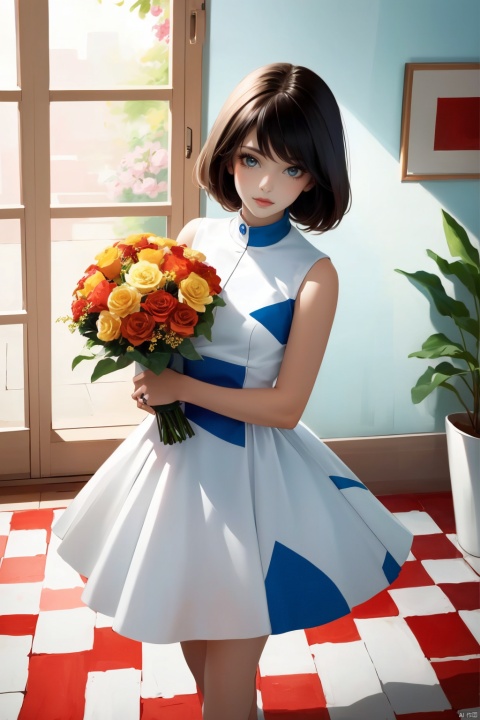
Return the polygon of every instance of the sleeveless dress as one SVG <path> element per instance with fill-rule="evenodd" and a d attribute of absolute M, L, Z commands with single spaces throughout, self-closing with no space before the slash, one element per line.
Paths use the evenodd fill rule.
<path fill-rule="evenodd" d="M 113 618 L 113 630 L 125 636 L 150 643 L 170 643 L 184 640 L 247 638 L 318 626 L 341 617 L 392 583 L 409 553 L 413 536 L 375 497 L 329 448 L 301 423 L 293 430 L 247 424 L 189 404 L 184 408 L 196 435 L 181 444 L 162 446 L 154 416 L 149 414 L 98 470 L 52 527 L 61 540 L 58 553 L 88 580 L 81 599 L 93 609 Z M 226 306 L 216 310 L 212 344 L 201 337 L 194 342 L 204 360 L 185 362 L 184 372 L 206 382 L 234 388 L 268 388 L 276 382 L 293 315 L 295 297 L 308 270 L 322 255 L 291 225 L 287 213 L 280 221 L 262 228 L 249 228 L 240 216 L 219 220 L 202 220 L 192 247 L 203 252 L 221 277 Z"/>

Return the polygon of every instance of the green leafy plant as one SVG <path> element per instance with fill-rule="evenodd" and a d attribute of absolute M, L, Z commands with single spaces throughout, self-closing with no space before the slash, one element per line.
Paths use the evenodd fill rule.
<path fill-rule="evenodd" d="M 143 18 L 150 12 L 152 7 L 155 8 L 161 5 L 161 0 L 136 0 L 130 7 L 130 11 L 138 10 L 139 16 Z M 125 4 L 125 0 L 119 0 L 114 4 L 120 7 Z M 98 3 L 101 4 L 103 0 L 98 0 Z"/>
<path fill-rule="evenodd" d="M 431 302 L 439 313 L 453 321 L 457 336 L 457 340 L 452 340 L 443 333 L 432 334 L 423 344 L 421 350 L 411 353 L 409 357 L 431 359 L 450 358 L 451 361 L 443 360 L 435 367 L 431 366 L 421 375 L 411 392 L 413 403 L 418 404 L 428 396 L 438 387 L 442 387 L 454 393 L 468 415 L 468 425 L 461 428 L 480 438 L 480 267 L 479 252 L 470 241 L 466 231 L 457 221 L 442 209 L 444 230 L 449 252 L 456 261 L 450 262 L 428 249 L 427 254 L 436 264 L 443 276 L 454 278 L 459 281 L 470 297 L 469 307 L 463 302 L 448 295 L 439 277 L 432 273 L 421 271 L 411 273 L 396 268 L 396 271 L 406 276 L 427 293 Z M 455 378 L 462 382 L 467 389 L 471 405 L 467 404 L 455 385 Z"/>

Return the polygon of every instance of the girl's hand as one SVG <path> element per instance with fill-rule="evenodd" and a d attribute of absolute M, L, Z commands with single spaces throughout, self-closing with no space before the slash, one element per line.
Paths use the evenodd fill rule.
<path fill-rule="evenodd" d="M 165 369 L 159 376 L 149 370 L 145 370 L 133 378 L 135 389 L 131 396 L 136 402 L 138 408 L 154 414 L 152 406 L 172 403 L 180 399 L 180 386 L 182 375 L 169 369 Z"/>

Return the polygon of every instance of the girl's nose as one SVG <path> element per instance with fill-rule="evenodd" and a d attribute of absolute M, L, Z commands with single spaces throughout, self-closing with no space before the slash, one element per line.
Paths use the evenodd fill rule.
<path fill-rule="evenodd" d="M 269 174 L 265 174 L 259 184 L 260 189 L 264 191 L 265 192 L 270 192 L 272 188 L 272 182 L 271 178 Z"/>

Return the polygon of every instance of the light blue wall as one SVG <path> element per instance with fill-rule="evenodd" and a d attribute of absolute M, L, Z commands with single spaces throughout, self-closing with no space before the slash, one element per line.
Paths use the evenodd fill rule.
<path fill-rule="evenodd" d="M 400 183 L 399 146 L 404 66 L 406 62 L 478 61 L 480 46 L 480 4 L 479 0 L 264 0 L 207 0 L 208 32 L 205 54 L 204 133 L 209 129 L 227 94 L 251 70 L 269 62 L 284 61 L 309 66 L 324 78 L 335 93 L 344 116 L 350 148 L 353 206 L 339 228 L 322 237 L 308 236 L 313 243 L 331 255 L 340 275 L 341 291 L 336 320 L 325 359 L 305 416 L 306 422 L 323 437 L 365 436 L 442 431 L 444 414 L 456 406 L 444 389 L 416 407 L 410 401 L 410 389 L 426 366 L 425 361 L 406 358 L 434 331 L 451 329 L 430 311 L 427 300 L 404 278 L 394 272 L 394 268 L 435 270 L 425 253 L 426 247 L 446 255 L 440 208 L 445 208 L 467 227 L 473 240 L 480 235 L 479 183 L 475 181 Z M 204 210 L 211 217 L 225 215 L 215 203 L 207 200 Z"/>

